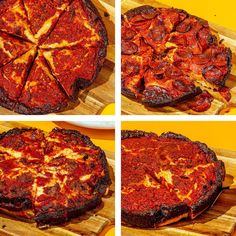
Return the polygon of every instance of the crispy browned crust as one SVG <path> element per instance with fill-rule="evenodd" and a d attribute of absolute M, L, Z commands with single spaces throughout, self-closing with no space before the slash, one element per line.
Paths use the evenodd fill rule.
<path fill-rule="evenodd" d="M 56 225 L 67 222 L 71 219 L 79 216 L 83 214 L 87 211 L 97 207 L 102 201 L 102 197 L 111 184 L 107 160 L 104 151 L 99 147 L 93 144 L 93 143 L 89 137 L 80 133 L 79 131 L 55 128 L 50 132 L 57 132 L 61 133 L 65 135 L 71 135 L 77 139 L 81 140 L 92 149 L 95 149 L 99 151 L 97 158 L 100 160 L 105 174 L 98 182 L 94 188 L 94 192 L 90 199 L 86 199 L 79 207 L 69 208 L 70 207 L 65 208 L 59 207 L 53 212 L 48 213 L 45 208 L 45 212 L 30 216 L 30 217 L 36 221 L 38 226 L 49 225 Z M 0 194 L 0 210 L 4 211 L 13 216 L 19 216 L 25 218 L 29 218 L 28 214 L 25 214 L 27 211 L 34 210 L 34 204 L 31 199 L 25 198 L 17 198 L 11 199 L 7 198 Z M 0 141 L 5 137 L 25 133 L 23 132 L 38 130 L 33 128 L 15 128 L 1 134 L 0 135 Z"/>
<path fill-rule="evenodd" d="M 16 102 L 17 101 L 13 101 L 10 99 L 9 98 L 4 89 L 0 88 L 0 106 L 4 107 L 10 110 L 13 110 L 15 106 Z"/>
<path fill-rule="evenodd" d="M 61 112 L 66 110 L 69 108 L 74 107 L 79 96 L 79 92 L 93 84 L 98 75 L 101 70 L 104 63 L 107 52 L 108 38 L 106 28 L 101 16 L 91 0 L 81 0 L 84 7 L 89 13 L 88 15 L 92 25 L 95 26 L 96 24 L 99 25 L 99 34 L 102 40 L 102 44 L 99 47 L 96 68 L 94 72 L 93 78 L 89 81 L 82 78 L 78 78 L 72 86 L 74 89 L 73 96 L 66 99 L 62 103 L 58 103 L 58 106 L 53 107 L 47 104 L 37 108 L 31 108 L 24 105 L 15 100 L 15 102 L 10 100 L 5 92 L 0 89 L 0 105 L 8 109 L 16 112 L 21 114 L 32 115 L 36 115 Z M 60 85 L 60 89 L 65 93 L 64 89 Z M 26 80 L 27 82 L 27 77 Z"/>
<path fill-rule="evenodd" d="M 176 99 L 165 97 L 166 96 L 161 97 L 161 96 L 157 98 L 153 99 L 149 99 L 145 97 L 145 98 L 140 101 L 145 105 L 152 107 L 172 105 L 170 106 L 175 105 L 180 102 L 184 101 L 188 99 L 190 99 L 200 94 L 202 91 L 200 87 L 195 87 L 192 91 L 188 92 L 187 92 L 183 94 L 179 97 L 175 98 Z"/>
<path fill-rule="evenodd" d="M 222 185 L 225 175 L 225 169 L 223 161 L 218 160 L 214 152 L 206 146 L 206 144 L 196 141 L 194 142 L 182 135 L 173 133 L 172 132 L 168 132 L 160 135 L 159 137 L 183 140 L 197 145 L 200 149 L 202 151 L 208 155 L 213 162 L 219 162 L 219 167 L 217 170 L 217 179 L 216 183 L 213 188 L 209 192 L 208 190 L 204 196 L 203 195 L 196 204 L 192 206 L 188 206 L 183 203 L 173 206 L 162 206 L 160 210 L 155 210 L 143 212 L 131 212 L 121 208 L 122 220 L 125 224 L 137 227 L 146 228 L 151 228 L 165 225 L 171 223 L 177 222 L 183 218 L 188 218 L 193 219 L 211 206 L 220 194 L 222 190 Z M 123 130 L 121 134 L 121 139 L 145 137 L 157 137 L 156 133 L 153 133 L 137 130 L 132 131 L 128 130 Z"/>
<path fill-rule="evenodd" d="M 28 131 L 34 131 L 37 129 L 35 128 L 14 128 L 12 129 L 11 129 L 7 131 L 0 134 L 0 142 L 4 137 L 13 136 L 11 135 L 21 134 Z"/>
<path fill-rule="evenodd" d="M 154 12 L 158 13 L 158 9 L 149 5 L 142 5 L 142 6 L 128 10 L 124 15 L 126 16 L 128 20 L 134 17 L 135 16 L 139 15 L 145 13 L 143 14 L 147 14 L 153 12 Z"/>
<path fill-rule="evenodd" d="M 64 102 L 62 103 L 58 103 L 57 106 L 53 107 L 47 104 L 44 104 L 43 106 L 36 108 L 31 108 L 26 106 L 26 105 L 19 103 L 16 104 L 14 108 L 14 111 L 21 114 L 32 115 L 39 115 L 44 114 L 61 112 L 65 110 L 66 110 L 67 107 L 69 103 L 69 100 L 64 100 Z"/>

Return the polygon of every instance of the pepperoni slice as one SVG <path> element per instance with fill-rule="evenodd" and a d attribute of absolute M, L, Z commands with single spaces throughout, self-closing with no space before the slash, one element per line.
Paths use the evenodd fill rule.
<path fill-rule="evenodd" d="M 230 88 L 226 87 L 223 87 L 219 89 L 219 93 L 220 93 L 222 97 L 224 97 L 227 102 L 229 102 L 231 98 Z"/>
<path fill-rule="evenodd" d="M 202 73 L 205 79 L 209 82 L 215 84 L 220 85 L 222 81 L 220 80 L 222 75 L 222 73 L 220 69 L 215 66 L 211 65 L 212 66 L 208 66 L 204 68 L 203 69 Z"/>
<path fill-rule="evenodd" d="M 187 20 L 186 20 L 182 22 L 176 26 L 176 31 L 180 33 L 185 33 L 191 30 L 192 27 L 190 22 Z"/>
<path fill-rule="evenodd" d="M 122 55 L 123 54 L 130 55 L 136 53 L 138 51 L 138 47 L 135 43 L 128 41 L 122 41 L 121 48 Z"/>
<path fill-rule="evenodd" d="M 201 94 L 195 97 L 192 102 L 191 102 L 189 107 L 193 110 L 197 112 L 203 112 L 207 110 L 211 107 L 211 103 L 213 100 L 213 98 L 211 94 L 205 90 L 201 93 Z"/>

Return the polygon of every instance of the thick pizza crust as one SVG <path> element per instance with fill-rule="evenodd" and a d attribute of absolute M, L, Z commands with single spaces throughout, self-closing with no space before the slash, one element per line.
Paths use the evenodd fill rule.
<path fill-rule="evenodd" d="M 32 199 L 25 198 L 10 199 L 0 193 L 0 210 L 3 212 L 15 217 L 30 219 L 36 221 L 38 226 L 53 225 L 64 223 L 69 220 L 73 218 L 77 217 L 83 214 L 87 211 L 96 208 L 101 202 L 104 195 L 109 191 L 109 187 L 111 184 L 111 182 L 107 160 L 104 151 L 99 147 L 93 144 L 93 143 L 89 137 L 78 132 L 80 131 L 55 128 L 51 132 L 50 134 L 61 134 L 65 138 L 68 136 L 69 139 L 76 140 L 83 143 L 89 150 L 94 150 L 97 155 L 91 158 L 96 158 L 98 161 L 103 174 L 97 177 L 98 179 L 93 186 L 93 191 L 91 197 L 87 199 L 82 197 L 83 201 L 79 200 L 78 204 L 73 205 L 68 205 L 62 208 L 58 204 L 58 208 L 54 204 L 53 211 L 48 211 L 47 208 L 50 204 L 44 206 L 40 204 L 40 206 L 44 210 L 36 211 L 35 202 L 36 200 L 35 195 L 37 191 L 34 189 L 35 193 L 32 192 Z M 10 142 L 9 138 L 16 137 L 27 132 L 40 131 L 40 130 L 32 128 L 26 129 L 15 128 L 1 134 L 0 135 L 0 141 L 5 138 L 8 138 L 8 142 Z M 40 143 L 44 143 L 42 147 L 49 145 L 49 143 L 44 142 L 51 142 L 49 137 L 41 131 L 43 133 L 39 133 Z M 68 202 L 73 201 L 77 201 L 76 198 L 81 196 L 79 194 L 73 197 L 69 195 L 67 196 Z M 34 179 L 33 184 L 33 189 L 37 188 L 35 179 L 38 177 L 38 173 L 33 176 Z M 36 141 L 36 135 L 31 135 L 32 140 Z M 33 166 L 28 166 L 28 168 L 33 168 L 38 164 L 33 164 Z M 47 156 L 48 152 L 45 147 L 45 151 L 44 155 Z M 44 166 L 43 164 L 39 164 L 39 168 Z M 10 147 L 15 144 L 8 143 Z M 65 186 L 66 191 L 70 186 Z M 40 168 L 41 173 L 45 173 Z M 23 202 L 19 206 L 19 201 Z M 74 179 L 70 180 L 74 182 Z"/>
<path fill-rule="evenodd" d="M 200 149 L 202 151 L 207 154 L 212 161 L 220 163 L 220 168 L 218 168 L 216 173 L 217 177 L 216 182 L 213 188 L 205 195 L 201 197 L 196 204 L 192 205 L 191 207 L 186 204 L 182 203 L 174 206 L 162 206 L 160 210 L 154 210 L 143 212 L 131 212 L 126 210 L 122 208 L 121 211 L 122 219 L 123 223 L 132 226 L 143 228 L 150 228 L 157 227 L 173 223 L 178 221 L 184 218 L 188 218 L 193 219 L 195 218 L 210 207 L 211 207 L 222 191 L 222 185 L 225 175 L 225 170 L 224 163 L 218 160 L 214 152 L 206 146 L 206 144 L 196 141 L 194 142 L 182 135 L 170 132 L 164 133 L 159 136 L 154 133 L 137 130 L 132 131 L 128 130 L 122 130 L 121 135 L 121 140 L 132 138 L 147 137 L 159 137 L 183 140 L 197 145 Z"/>

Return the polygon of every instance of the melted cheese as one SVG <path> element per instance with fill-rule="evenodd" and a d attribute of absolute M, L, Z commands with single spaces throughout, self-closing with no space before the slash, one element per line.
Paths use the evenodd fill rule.
<path fill-rule="evenodd" d="M 3 40 L 0 38 L 0 47 L 3 51 L 6 55 L 7 54 L 8 57 L 12 58 L 13 57 L 11 53 L 9 53 L 11 52 L 5 49 Z"/>
<path fill-rule="evenodd" d="M 161 177 L 165 179 L 165 181 L 169 184 L 173 184 L 172 176 L 174 175 L 169 171 L 171 170 L 167 170 L 165 171 L 163 170 L 161 171 L 157 174 L 156 172 L 155 175 L 157 178 L 161 178 Z"/>
<path fill-rule="evenodd" d="M 46 21 L 45 21 L 43 25 L 34 36 L 37 39 L 41 38 L 40 37 L 48 32 L 52 25 L 54 20 L 56 20 L 60 15 L 60 13 L 58 12 L 56 12 L 55 15 L 50 18 Z"/>
<path fill-rule="evenodd" d="M 179 189 L 176 193 L 178 198 L 182 201 L 187 200 L 185 199 L 191 200 L 190 195 L 192 194 L 192 190 L 191 190 L 185 195 L 180 193 Z"/>
<path fill-rule="evenodd" d="M 45 161 L 48 162 L 52 159 L 60 156 L 65 156 L 69 159 L 77 160 L 80 159 L 82 160 L 84 156 L 79 154 L 78 153 L 73 151 L 72 149 L 66 148 L 62 150 L 61 151 L 56 153 L 56 155 L 52 156 L 50 156 L 46 155 L 45 157 Z"/>
<path fill-rule="evenodd" d="M 151 181 L 151 179 L 149 175 L 146 175 L 144 181 L 143 180 L 143 185 L 146 187 L 159 188 L 160 186 L 161 185 L 156 182 Z"/>
<path fill-rule="evenodd" d="M 59 48 L 63 47 L 72 46 L 79 44 L 82 40 L 81 38 L 81 40 L 72 42 L 68 42 L 67 40 L 63 40 L 59 43 L 45 44 L 44 43 L 41 47 L 40 45 L 40 48 L 46 48 L 44 49 L 51 48 Z"/>
<path fill-rule="evenodd" d="M 22 157 L 22 153 L 14 150 L 10 148 L 5 148 L 1 146 L 0 145 L 0 150 L 1 152 L 5 152 L 9 155 L 13 157 L 18 158 Z"/>
<path fill-rule="evenodd" d="M 192 173 L 200 168 L 206 168 L 210 166 L 213 166 L 215 164 L 211 163 L 207 163 L 209 164 L 195 166 L 195 167 L 190 169 L 186 169 L 185 173 L 183 174 L 186 175 L 187 175 L 187 176 L 192 174 Z"/>
<path fill-rule="evenodd" d="M 86 174 L 88 175 L 84 175 L 80 177 L 80 181 L 84 182 L 85 181 L 86 181 L 91 178 L 92 174 Z"/>

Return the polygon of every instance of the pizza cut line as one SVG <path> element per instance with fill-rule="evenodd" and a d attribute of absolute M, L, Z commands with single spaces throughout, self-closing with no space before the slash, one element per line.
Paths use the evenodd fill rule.
<path fill-rule="evenodd" d="M 121 200 L 122 221 L 126 224 L 143 228 L 152 228 L 176 222 L 184 218 L 194 219 L 213 204 L 222 190 L 222 185 L 225 175 L 224 163 L 218 160 L 214 152 L 208 148 L 205 144 L 198 142 L 194 142 L 181 135 L 169 132 L 159 136 L 153 133 L 149 133 L 142 131 L 136 131 L 123 130 L 121 136 L 121 191 L 122 195 Z"/>
<path fill-rule="evenodd" d="M 89 137 L 83 135 L 77 131 L 55 128 L 49 134 L 37 129 L 20 129 L 16 128 L 0 134 L 0 210 L 11 215 L 26 219 L 35 221 L 39 227 L 64 223 L 84 213 L 89 210 L 97 207 L 101 202 L 101 198 L 107 191 L 111 182 L 109 175 L 107 160 L 103 151 L 92 143 Z"/>
<path fill-rule="evenodd" d="M 105 59 L 108 41 L 105 27 L 97 10 L 91 1 L 77 0 L 65 0 L 61 1 L 53 0 L 43 0 L 35 2 L 30 0 L 5 0 L 0 2 L 0 96 L 0 105 L 16 112 L 24 114 L 45 114 L 55 112 L 59 112 L 73 107 L 73 106 L 79 98 L 79 91 L 88 87 L 93 83 L 102 67 Z M 34 51 L 33 57 L 28 57 L 24 55 L 30 54 Z M 11 75 L 4 73 L 11 68 Z"/>
<path fill-rule="evenodd" d="M 182 10 L 171 8 L 156 8 L 149 6 L 142 6 L 130 10 L 123 15 L 121 28 L 122 40 L 121 48 L 122 56 L 122 94 L 140 102 L 145 105 L 155 107 L 179 104 L 182 100 L 196 111 L 204 111 L 211 106 L 211 102 L 215 97 L 227 105 L 231 97 L 229 90 L 224 84 L 230 72 L 231 66 L 231 53 L 230 49 L 225 47 L 210 28 L 207 21 L 191 15 Z"/>

